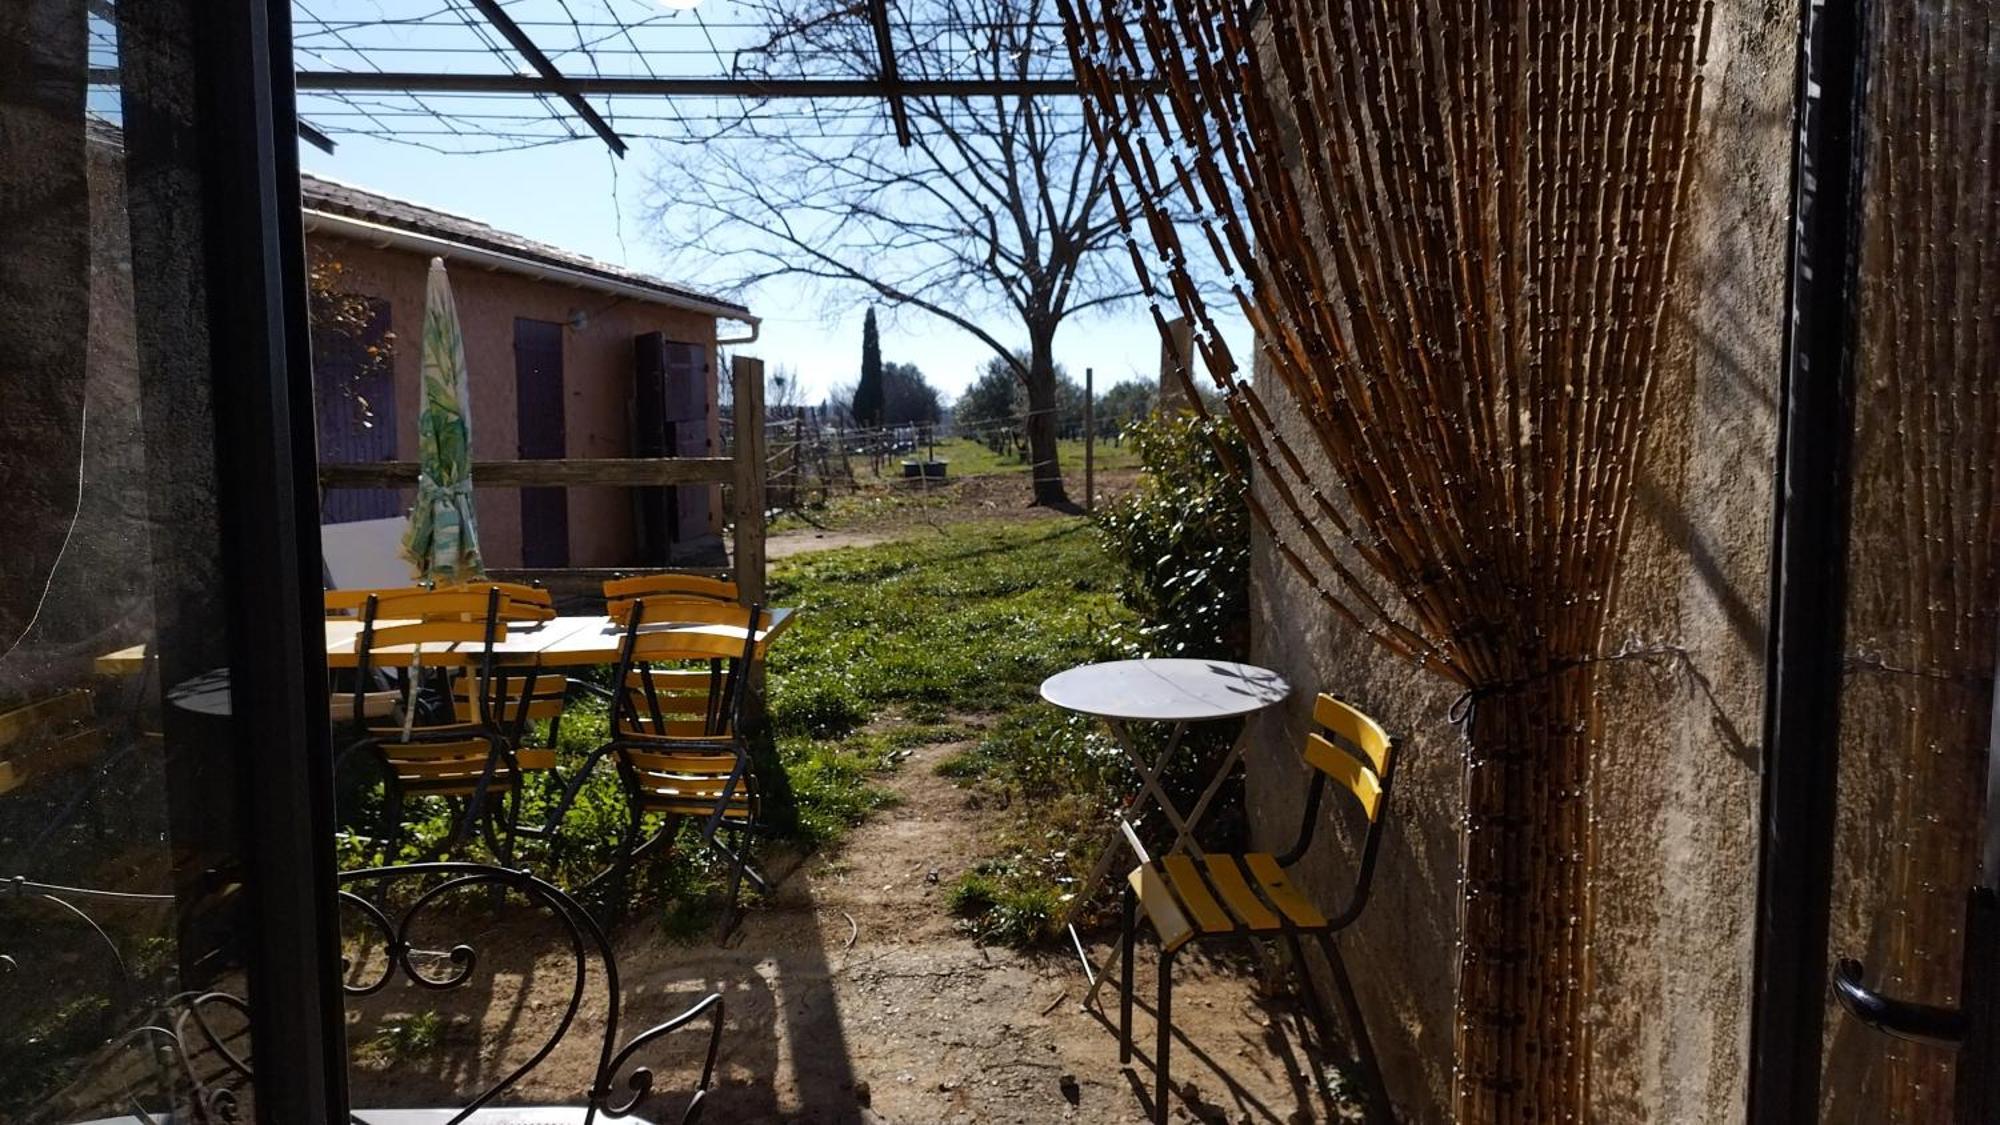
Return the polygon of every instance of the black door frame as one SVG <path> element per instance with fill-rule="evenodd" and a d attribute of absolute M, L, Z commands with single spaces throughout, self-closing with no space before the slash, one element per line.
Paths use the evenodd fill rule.
<path fill-rule="evenodd" d="M 1828 948 L 1836 825 L 1848 523 L 1862 156 L 1865 0 L 1802 0 L 1794 104 L 1795 143 L 1784 371 L 1780 386 L 1767 645 L 1748 1120 L 1758 1123 L 1810 1123 L 1818 1120 L 1829 972 Z"/>
<path fill-rule="evenodd" d="M 194 51 L 197 72 L 198 162 L 203 195 L 203 272 L 208 293 L 221 525 L 235 727 L 246 835 L 243 933 L 255 1058 L 257 1119 L 269 1125 L 333 1125 L 347 1120 L 346 1067 L 333 849 L 332 777 L 318 547 L 316 440 L 298 175 L 289 0 L 201 0 Z"/>

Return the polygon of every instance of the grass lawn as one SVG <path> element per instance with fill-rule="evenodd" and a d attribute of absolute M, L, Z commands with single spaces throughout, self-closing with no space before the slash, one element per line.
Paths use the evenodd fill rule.
<path fill-rule="evenodd" d="M 1117 598 L 1118 572 L 1091 527 L 1078 519 L 1013 526 L 966 525 L 872 548 L 802 556 L 772 569 L 772 600 L 799 607 L 799 621 L 769 655 L 770 711 L 779 751 L 797 795 L 801 829 L 811 839 L 827 839 L 869 807 L 867 774 L 893 765 L 897 750 L 924 743 L 995 739 L 1048 717 L 1036 694 L 1040 681 L 1057 670 L 1119 654 L 1135 623 Z"/>
<path fill-rule="evenodd" d="M 1048 675 L 1079 664 L 1134 655 L 1138 622 L 1117 596 L 1122 572 L 1095 529 L 1084 520 L 1050 520 L 1015 526 L 961 525 L 883 546 L 802 556 L 773 570 L 773 600 L 800 608 L 799 622 L 769 656 L 771 714 L 780 752 L 796 792 L 802 833 L 812 840 L 830 840 L 880 800 L 871 778 L 894 766 L 901 751 L 920 744 L 963 742 L 968 748 L 943 762 L 939 772 L 980 790 L 1013 813 L 1007 833 L 992 842 L 991 856 L 953 885 L 948 899 L 969 930 L 986 939 L 1024 945 L 1055 936 L 1071 890 L 1094 863 L 1113 802 L 1137 784 L 1122 753 L 1097 722 L 1041 703 L 1037 687 Z M 1217 728 L 1192 735 L 1169 788 L 1195 788 L 1235 732 Z"/>

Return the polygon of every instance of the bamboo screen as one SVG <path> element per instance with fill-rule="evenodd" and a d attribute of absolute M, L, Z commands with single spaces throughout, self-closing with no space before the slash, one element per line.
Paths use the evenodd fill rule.
<path fill-rule="evenodd" d="M 2000 634 L 2000 162 L 2000 14 L 1993 5 L 1939 0 L 1885 0 L 1869 5 L 1865 143 L 1847 648 L 1841 746 L 1841 804 L 1834 954 L 1862 958 L 1873 986 L 1900 998 L 1956 1005 L 1960 980 L 1966 890 L 1975 876 L 1996 634 Z M 1946 1049 L 1887 1039 L 1836 1013 L 1829 1021 L 1828 1118 L 1927 1123 L 1952 1117 L 1953 1056 Z"/>
<path fill-rule="evenodd" d="M 1589 816 L 1595 675 L 1630 511 L 1699 105 L 1708 7 L 1697 0 L 1382 3 L 1377 0 L 1067 0 L 1072 54 L 1089 92 L 1095 134 L 1121 169 L 1114 202 L 1164 329 L 1163 303 L 1192 321 L 1198 351 L 1255 463 L 1252 515 L 1332 611 L 1395 653 L 1464 686 L 1465 791 L 1454 1099 L 1461 1123 L 1582 1120 L 1589 1090 L 1593 827 Z M 1220 301 L 1242 309 L 1279 392 L 1270 401 L 1248 381 L 1216 326 Z M 1156 98 L 1137 79 L 1152 74 L 1166 83 Z"/>

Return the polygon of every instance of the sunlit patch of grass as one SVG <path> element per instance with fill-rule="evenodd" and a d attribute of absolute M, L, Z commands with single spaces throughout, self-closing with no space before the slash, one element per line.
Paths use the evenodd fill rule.
<path fill-rule="evenodd" d="M 798 622 L 769 652 L 771 713 L 778 736 L 835 737 L 853 729 L 888 705 L 900 705 L 928 716 L 999 711 L 1034 699 L 1040 680 L 1065 667 L 1112 655 L 1132 621 L 1115 594 L 1118 576 L 1089 527 L 1077 520 L 1008 527 L 969 527 L 873 548 L 803 556 L 774 569 L 771 601 L 800 608 Z"/>
<path fill-rule="evenodd" d="M 1066 903 L 1060 891 L 1040 876 L 1019 870 L 1014 863 L 1002 860 L 988 860 L 961 875 L 947 891 L 947 909 L 962 919 L 962 927 L 981 941 L 1017 946 L 1028 946 L 1054 938 L 1059 933 Z"/>
<path fill-rule="evenodd" d="M 445 1018 L 438 1011 L 424 1011 L 406 1015 L 383 1027 L 362 1046 L 360 1053 L 363 1058 L 374 1058 L 386 1061 L 426 1056 L 436 1051 L 443 1043 L 445 1036 Z"/>

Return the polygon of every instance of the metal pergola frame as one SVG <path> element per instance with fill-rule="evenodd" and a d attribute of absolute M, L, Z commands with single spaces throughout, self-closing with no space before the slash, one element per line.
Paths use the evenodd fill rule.
<path fill-rule="evenodd" d="M 912 97 L 966 97 L 1075 98 L 1086 92 L 1075 78 L 967 79 L 904 79 L 890 34 L 889 0 L 861 0 L 838 15 L 867 15 L 874 39 L 878 75 L 875 79 L 809 78 L 567 76 L 500 5 L 499 0 L 469 1 L 534 71 L 534 75 L 318 70 L 301 70 L 296 75 L 296 89 L 301 92 L 358 93 L 545 95 L 560 97 L 617 157 L 625 155 L 628 145 L 587 100 L 585 96 L 740 97 L 767 99 L 869 98 L 887 102 L 900 146 L 909 148 L 914 138 L 906 101 Z M 302 121 L 298 127 L 302 138 L 330 153 L 334 142 Z"/>

